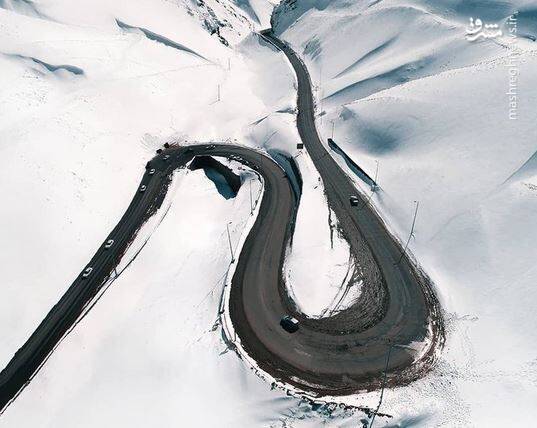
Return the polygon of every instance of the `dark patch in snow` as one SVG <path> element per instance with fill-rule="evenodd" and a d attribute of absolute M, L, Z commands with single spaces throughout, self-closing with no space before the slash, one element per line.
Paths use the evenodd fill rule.
<path fill-rule="evenodd" d="M 178 50 L 191 54 L 195 56 L 204 60 L 208 61 L 207 59 L 193 50 L 183 45 L 149 30 L 141 27 L 132 26 L 121 21 L 116 18 L 116 23 L 121 29 L 129 31 L 139 31 L 143 33 L 148 39 L 172 48 Z"/>
<path fill-rule="evenodd" d="M 515 171 L 501 184 L 503 185 L 513 180 L 519 179 L 523 179 L 528 177 L 534 175 L 537 170 L 537 150 Z"/>
<path fill-rule="evenodd" d="M 531 40 L 535 42 L 537 38 L 537 8 L 525 8 L 515 13 L 517 30 L 517 36 Z"/>
<path fill-rule="evenodd" d="M 309 55 L 313 59 L 317 58 L 320 54 L 322 51 L 322 49 L 320 41 L 316 36 L 313 36 L 306 44 L 303 52 L 304 56 Z"/>
<path fill-rule="evenodd" d="M 234 173 L 231 169 L 219 162 L 211 156 L 196 156 L 189 167 L 192 170 L 203 169 L 207 178 L 213 182 L 219 194 L 226 199 L 235 198 L 241 186 L 241 180 L 239 176 Z"/>
<path fill-rule="evenodd" d="M 13 11 L 23 15 L 30 16 L 38 17 L 42 18 L 43 16 L 38 10 L 33 1 L 29 0 L 0 0 L 0 8 Z"/>
<path fill-rule="evenodd" d="M 336 144 L 333 139 L 329 138 L 328 141 L 329 148 L 335 152 L 342 157 L 347 165 L 359 178 L 370 186 L 376 184 L 372 178 L 349 156 L 347 155 L 345 151 Z"/>
<path fill-rule="evenodd" d="M 296 113 L 295 109 L 292 107 L 288 107 L 276 111 L 277 113 L 294 114 Z"/>
<path fill-rule="evenodd" d="M 260 24 L 260 22 L 259 18 L 257 14 L 250 4 L 249 0 L 235 0 L 236 5 L 248 14 L 249 17 L 258 24 Z"/>
<path fill-rule="evenodd" d="M 392 38 L 384 42 L 380 45 L 375 48 L 358 59 L 335 76 L 334 78 L 338 78 L 356 69 L 357 67 L 376 55 L 381 53 L 388 47 L 392 44 L 396 37 L 392 37 Z"/>
<path fill-rule="evenodd" d="M 35 63 L 40 65 L 49 71 L 49 72 L 56 73 L 57 71 L 64 70 L 75 75 L 84 75 L 84 71 L 79 67 L 72 65 L 66 64 L 58 65 L 54 65 L 38 59 L 37 58 L 25 56 L 17 54 L 4 54 L 7 56 L 13 58 L 24 60 L 29 60 Z"/>
<path fill-rule="evenodd" d="M 408 417 L 403 419 L 399 422 L 395 424 L 386 425 L 386 428 L 410 428 L 420 426 L 424 426 L 424 422 L 430 417 L 427 415 L 416 415 L 418 416 Z"/>
<path fill-rule="evenodd" d="M 459 0 L 454 3 L 453 9 L 458 15 L 470 17 L 478 17 L 484 21 L 498 21 L 511 14 L 514 12 L 514 6 L 508 2 L 495 0 L 483 0 L 475 1 Z"/>
<path fill-rule="evenodd" d="M 435 60 L 433 56 L 429 56 L 407 63 L 403 64 L 390 70 L 377 74 L 363 80 L 353 83 L 338 90 L 325 98 L 326 100 L 330 100 L 335 103 L 344 104 L 365 98 L 371 95 L 392 87 L 400 85 L 419 78 L 430 76 L 422 71 Z"/>

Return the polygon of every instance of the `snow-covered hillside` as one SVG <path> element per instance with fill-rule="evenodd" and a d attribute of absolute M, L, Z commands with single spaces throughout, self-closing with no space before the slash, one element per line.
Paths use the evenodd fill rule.
<path fill-rule="evenodd" d="M 434 281 L 448 321 L 447 344 L 436 371 L 406 388 L 386 391 L 382 410 L 394 418 L 377 418 L 374 425 L 416 427 L 492 426 L 503 422 L 506 412 L 513 426 L 530 426 L 537 417 L 533 405 L 537 398 L 537 332 L 533 308 L 537 304 L 535 256 L 537 200 L 537 42 L 537 4 L 533 1 L 382 0 L 283 0 L 273 19 L 276 31 L 296 49 L 307 65 L 317 89 L 318 125 L 325 138 L 329 136 L 372 176 L 378 160 L 380 188 L 371 199 L 401 241 L 407 238 L 416 200 L 420 201 L 415 236 L 410 242 L 410 250 Z M 225 140 L 295 156 L 303 177 L 303 199 L 286 268 L 292 293 L 301 309 L 314 317 L 346 304 L 358 294 L 360 283 L 342 295 L 349 249 L 338 237 L 310 158 L 294 149 L 299 138 L 295 127 L 295 78 L 283 55 L 250 32 L 268 27 L 274 0 L 141 0 L 133 1 L 0 0 L 0 125 L 3 235 L 0 263 L 4 281 L 0 293 L 0 363 L 3 367 L 73 280 L 121 216 L 139 182 L 144 164 L 164 142 Z M 237 243 L 250 216 L 248 186 L 243 186 L 236 198 L 224 199 L 202 171 L 177 173 L 169 211 L 138 257 L 68 337 L 0 420 L 7 427 L 151 426 L 252 427 L 357 426 L 362 415 L 337 410 L 332 415 L 291 398 L 258 379 L 236 355 L 227 351 L 216 323 L 224 277 L 229 263 L 226 223 L 231 222 L 232 241 Z M 502 25 L 502 37 L 470 42 L 464 37 L 471 17 Z M 509 120 L 509 77 L 516 73 L 517 119 Z M 378 392 L 347 398 L 352 404 L 376 406 Z M 510 38 L 508 17 L 518 9 L 515 39 Z M 356 178 L 356 184 L 369 194 L 370 190 Z M 262 191 L 254 179 L 254 193 Z"/>
<path fill-rule="evenodd" d="M 434 281 L 446 312 L 449 333 L 446 348 L 437 370 L 421 382 L 386 394 L 385 412 L 396 415 L 402 426 L 490 426 L 499 423 L 499 409 L 507 407 L 514 426 L 531 426 L 537 415 L 530 404 L 537 399 L 537 321 L 532 311 L 537 303 L 535 263 L 537 232 L 537 171 L 535 161 L 537 124 L 537 45 L 533 40 L 537 35 L 536 2 L 381 1 L 371 2 L 285 0 L 277 10 L 274 22 L 278 34 L 290 43 L 306 62 L 317 89 L 318 123 L 326 139 L 334 132 L 334 141 L 373 177 L 378 160 L 380 188 L 371 200 L 403 242 L 408 237 L 416 200 L 420 202 L 414 239 L 410 240 L 410 249 Z M 503 36 L 470 42 L 465 37 L 470 17 L 502 26 Z M 516 93 L 516 119 L 510 118 L 511 94 Z M 356 180 L 368 195 L 371 191 Z"/>

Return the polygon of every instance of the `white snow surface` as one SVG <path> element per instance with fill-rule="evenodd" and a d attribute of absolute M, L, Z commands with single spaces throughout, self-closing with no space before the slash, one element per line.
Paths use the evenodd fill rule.
<path fill-rule="evenodd" d="M 531 426 L 537 416 L 533 404 L 537 399 L 536 275 L 537 147 L 534 138 L 536 129 L 537 73 L 535 3 L 530 1 L 476 2 L 413 0 L 398 1 L 300 0 L 283 2 L 277 28 L 304 59 L 318 89 L 319 128 L 327 137 L 335 123 L 334 140 L 372 176 L 376 160 L 380 160 L 380 189 L 371 199 L 399 239 L 406 240 L 416 199 L 420 201 L 415 237 L 410 243 L 411 252 L 434 281 L 447 319 L 447 344 L 433 373 L 408 387 L 385 391 L 382 410 L 394 418 L 376 418 L 375 426 L 435 427 L 490 426 L 503 422 L 507 408 L 512 426 Z M 4 366 L 77 275 L 123 213 L 138 184 L 146 161 L 163 142 L 224 140 L 296 156 L 295 78 L 283 55 L 251 34 L 252 29 L 267 28 L 274 0 L 146 0 L 128 1 L 0 0 L 0 88 L 3 198 L 0 309 L 0 363 Z M 357 426 L 361 416 L 338 411 L 329 416 L 275 390 L 248 371 L 248 365 L 226 350 L 219 327 L 214 328 L 229 258 L 225 225 L 232 220 L 232 241 L 237 243 L 250 214 L 248 188 L 244 185 L 236 199 L 224 200 L 201 171 L 176 173 L 170 209 L 136 260 L 114 282 L 91 311 L 64 340 L 32 382 L 0 418 L 2 427 L 143 426 L 301 427 L 310 426 Z M 305 184 L 293 246 L 285 265 L 296 301 L 304 312 L 317 317 L 333 300 L 349 253 L 345 243 L 337 239 L 331 251 L 327 209 L 317 175 L 307 156 L 297 156 Z M 472 43 L 463 37 L 470 16 L 502 24 L 518 8 L 518 119 L 508 120 L 509 53 L 513 46 L 508 36 Z M 376 393 L 347 397 L 347 403 L 375 407 L 379 397 Z M 315 276 L 306 263 L 320 258 Z"/>
<path fill-rule="evenodd" d="M 415 1 L 350 2 L 342 0 L 282 2 L 276 31 L 295 48 L 307 65 L 316 86 L 318 125 L 326 139 L 335 127 L 334 140 L 373 177 L 376 161 L 380 161 L 379 191 L 372 196 L 373 204 L 402 242 L 407 240 L 415 205 L 413 201 L 420 201 L 414 238 L 410 241 L 410 251 L 434 282 L 447 320 L 447 342 L 436 369 L 429 376 L 407 387 L 386 392 L 382 409 L 395 417 L 374 422 L 379 426 L 448 427 L 463 426 L 485 427 L 502 423 L 502 409 L 507 409 L 512 426 L 532 426 L 537 416 L 533 402 L 537 401 L 537 321 L 533 309 L 537 303 L 535 259 L 536 255 L 537 176 L 536 157 L 537 45 L 531 39 L 537 35 L 537 3 L 528 1 L 491 2 Z M 472 42 L 464 38 L 470 17 L 481 18 L 486 24 L 500 24 L 504 36 Z M 517 120 L 509 120 L 509 78 L 516 73 Z M 508 17 L 518 9 L 516 39 L 510 38 Z M 357 401 L 374 404 L 379 394 L 361 395 Z M 356 178 L 357 185 L 369 196 L 370 190 Z M 334 153 L 343 168 L 346 164 Z M 512 53 L 517 52 L 513 68 Z"/>

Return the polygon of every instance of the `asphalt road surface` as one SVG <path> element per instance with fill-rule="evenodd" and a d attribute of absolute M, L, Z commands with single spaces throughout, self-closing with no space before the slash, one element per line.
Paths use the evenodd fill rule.
<path fill-rule="evenodd" d="M 315 394 L 339 395 L 379 387 L 385 369 L 388 350 L 392 352 L 388 366 L 388 385 L 405 384 L 426 373 L 433 363 L 435 352 L 443 342 L 443 325 L 438 303 L 427 279 L 405 256 L 397 265 L 402 249 L 387 231 L 382 221 L 366 203 L 358 209 L 349 205 L 349 196 L 355 194 L 360 197 L 351 181 L 328 154 L 316 132 L 310 80 L 305 67 L 288 47 L 269 34 L 263 35 L 286 53 L 298 77 L 298 131 L 323 180 L 329 203 L 336 214 L 340 230 L 349 242 L 364 285 L 359 300 L 349 308 L 332 316 L 318 320 L 309 319 L 302 315 L 287 294 L 282 276 L 285 252 L 292 234 L 292 226 L 298 203 L 287 176 L 274 161 L 250 149 L 228 145 L 201 145 L 185 147 L 172 146 L 153 158 L 126 212 L 88 264 L 93 269 L 85 279 L 82 272 L 0 374 L 0 412 L 20 393 L 51 354 L 57 345 L 91 307 L 143 223 L 159 209 L 167 192 L 173 170 L 184 167 L 195 155 L 237 156 L 264 176 L 265 190 L 258 216 L 241 252 L 232 282 L 230 305 L 231 318 L 243 346 L 262 368 L 277 378 Z M 292 314 L 301 321 L 299 330 L 292 335 L 279 326 L 281 316 Z M 407 346 L 427 338 L 428 346 L 418 354 Z M 112 238 L 114 244 L 107 250 L 104 243 Z"/>
<path fill-rule="evenodd" d="M 314 121 L 314 104 L 309 76 L 303 63 L 288 46 L 270 33 L 264 32 L 263 37 L 285 53 L 297 75 L 298 83 L 298 114 L 297 123 L 300 136 L 323 180 L 329 204 L 336 214 L 340 229 L 348 241 L 364 282 L 359 300 L 351 307 L 331 317 L 315 320 L 304 317 L 288 297 L 281 275 L 286 247 L 281 212 L 262 212 L 246 242 L 232 284 L 230 306 L 232 321 L 244 347 L 263 369 L 276 377 L 307 391 L 322 395 L 339 395 L 378 388 L 382 382 L 389 349 L 388 385 L 402 385 L 420 377 L 431 368 L 437 350 L 444 342 L 444 328 L 439 305 L 428 279 L 405 255 L 398 264 L 402 251 L 401 247 L 388 232 L 383 222 L 367 204 L 365 198 L 358 194 L 352 182 L 329 154 L 319 138 Z M 277 325 L 284 314 L 291 314 L 300 320 L 300 329 L 295 334 L 289 334 Z M 362 199 L 359 208 L 350 206 L 349 195 L 357 195 Z M 424 341 L 428 344 L 423 347 L 416 347 L 416 343 Z"/>

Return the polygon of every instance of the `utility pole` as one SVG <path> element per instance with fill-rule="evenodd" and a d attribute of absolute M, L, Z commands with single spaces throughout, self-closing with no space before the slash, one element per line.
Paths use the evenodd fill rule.
<path fill-rule="evenodd" d="M 334 136 L 335 120 L 333 120 L 335 119 L 331 120 L 332 126 L 332 128 L 331 137 L 333 141 Z"/>
<path fill-rule="evenodd" d="M 411 237 L 414 236 L 414 229 L 416 221 L 417 214 L 419 206 L 419 201 L 414 201 L 415 205 L 416 203 L 415 209 L 414 216 L 409 236 L 402 253 L 397 263 L 395 264 L 399 264 L 405 254 L 410 241 Z"/>
<path fill-rule="evenodd" d="M 220 84 L 218 84 L 217 87 L 217 102 L 221 101 L 220 100 Z"/>
<path fill-rule="evenodd" d="M 391 352 L 393 346 L 394 345 L 390 344 L 386 360 L 386 365 L 385 367 L 383 380 L 381 389 L 381 393 L 378 405 L 374 413 L 370 424 L 369 423 L 369 428 L 372 428 L 375 418 L 379 410 L 382 403 L 384 391 L 386 385 L 387 379 L 387 371 L 388 369 Z"/>
<path fill-rule="evenodd" d="M 319 104 L 319 108 L 320 122 L 322 125 L 322 62 L 320 63 L 319 82 L 319 88 L 318 92 Z"/>
<path fill-rule="evenodd" d="M 251 214 L 249 215 L 253 215 L 253 208 L 252 191 L 252 180 L 254 179 L 250 179 L 249 184 L 250 184 L 249 189 L 250 196 L 250 200 Z"/>
<path fill-rule="evenodd" d="M 374 181 L 371 187 L 371 191 L 373 192 L 376 190 L 377 186 L 378 175 L 379 167 L 379 162 L 380 161 L 376 160 L 376 168 Z"/>
<path fill-rule="evenodd" d="M 231 239 L 230 237 L 229 224 L 231 224 L 231 222 L 228 222 L 226 225 L 227 233 L 229 244 L 231 256 L 231 263 L 234 263 L 235 261 Z"/>

